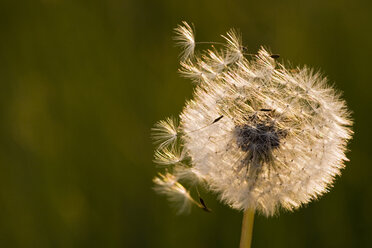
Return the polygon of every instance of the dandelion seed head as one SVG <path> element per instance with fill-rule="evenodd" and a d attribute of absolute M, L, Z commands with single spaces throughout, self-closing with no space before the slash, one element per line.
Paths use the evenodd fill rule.
<path fill-rule="evenodd" d="M 156 152 L 160 163 L 178 164 L 179 150 L 166 148 L 174 146 L 182 147 L 182 159 L 187 161 L 176 167 L 170 167 L 169 172 L 175 174 L 177 178 L 195 178 L 194 182 L 200 183 L 219 195 L 220 199 L 233 208 L 239 210 L 253 209 L 267 216 L 274 215 L 279 209 L 294 210 L 327 192 L 347 160 L 345 154 L 347 143 L 352 135 L 350 113 L 347 109 L 345 101 L 340 98 L 340 94 L 328 85 L 326 78 L 308 67 L 289 69 L 276 61 L 266 49 L 261 48 L 255 57 L 249 59 L 244 56 L 240 35 L 235 31 L 230 31 L 225 37 L 227 44 L 221 51 L 214 48 L 181 64 L 185 76 L 197 82 L 193 99 L 187 102 L 180 116 L 180 124 L 176 127 L 172 124 L 170 130 L 177 130 L 178 141 L 165 135 L 167 142 L 163 141 Z M 168 126 L 167 121 L 160 126 Z"/>

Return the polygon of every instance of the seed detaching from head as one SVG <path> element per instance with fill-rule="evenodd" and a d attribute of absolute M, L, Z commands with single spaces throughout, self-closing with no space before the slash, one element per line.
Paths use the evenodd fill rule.
<path fill-rule="evenodd" d="M 246 56 L 246 48 L 243 47 L 240 33 L 233 29 L 223 36 L 225 43 L 213 42 L 209 49 L 195 52 L 198 43 L 190 26 L 185 22 L 176 29 L 176 38 L 183 49 L 180 73 L 186 78 L 192 80 L 196 85 L 193 98 L 187 102 L 178 120 L 174 117 L 158 122 L 153 129 L 153 137 L 157 146 L 154 160 L 165 172 L 154 179 L 157 191 L 166 195 L 173 201 L 181 201 L 180 205 L 183 210 L 191 204 L 206 210 L 206 203 L 202 200 L 196 201 L 193 197 L 201 198 L 196 187 L 203 187 L 218 194 L 221 201 L 238 210 L 252 209 L 267 216 L 274 215 L 279 209 L 294 210 L 327 192 L 347 160 L 345 155 L 347 143 L 352 136 L 350 113 L 345 102 L 335 90 L 328 85 L 326 78 L 308 67 L 287 68 L 278 61 L 279 55 L 270 53 L 262 47 L 255 56 Z"/>

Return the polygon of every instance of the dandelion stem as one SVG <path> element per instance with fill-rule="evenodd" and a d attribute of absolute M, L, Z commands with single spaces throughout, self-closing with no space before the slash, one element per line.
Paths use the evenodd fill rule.
<path fill-rule="evenodd" d="M 252 234 L 254 219 L 254 210 L 252 209 L 247 209 L 244 213 L 243 217 L 242 226 L 241 237 L 240 244 L 240 248 L 250 248 L 251 246 Z"/>

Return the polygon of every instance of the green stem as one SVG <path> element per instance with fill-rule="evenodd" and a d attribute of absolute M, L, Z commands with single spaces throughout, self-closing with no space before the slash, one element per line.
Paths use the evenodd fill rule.
<path fill-rule="evenodd" d="M 252 209 L 247 209 L 244 213 L 243 217 L 242 226 L 241 237 L 240 244 L 240 248 L 250 248 L 251 246 L 252 234 L 254 218 L 254 210 Z"/>

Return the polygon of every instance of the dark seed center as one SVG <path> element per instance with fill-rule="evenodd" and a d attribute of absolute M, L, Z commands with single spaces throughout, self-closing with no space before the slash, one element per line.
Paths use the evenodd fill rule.
<path fill-rule="evenodd" d="M 274 125 L 266 124 L 256 124 L 255 126 L 243 125 L 236 127 L 237 141 L 238 147 L 244 151 L 249 152 L 250 156 L 248 157 L 255 157 L 259 159 L 267 159 L 272 151 L 274 149 L 279 147 L 280 143 L 280 139 L 285 136 L 285 132 L 277 129 Z"/>

